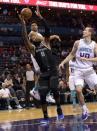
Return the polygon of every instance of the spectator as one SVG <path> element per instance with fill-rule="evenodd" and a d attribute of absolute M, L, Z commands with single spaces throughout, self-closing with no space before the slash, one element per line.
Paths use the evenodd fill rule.
<path fill-rule="evenodd" d="M 97 93 L 96 93 L 95 89 L 91 89 L 87 86 L 89 85 L 85 85 L 84 89 L 83 87 L 83 92 L 85 99 L 87 102 L 91 102 L 96 101 L 97 97 Z"/>
<path fill-rule="evenodd" d="M 16 97 L 12 97 L 9 89 L 8 89 L 6 84 L 4 83 L 2 83 L 2 89 L 0 91 L 0 98 L 5 99 L 6 99 L 8 107 L 8 109 L 12 109 L 10 102 L 13 100 L 14 100 L 18 109 L 21 109 L 22 108 L 19 103 L 18 99 Z"/>
<path fill-rule="evenodd" d="M 12 96 L 16 97 L 16 94 L 13 88 L 13 81 L 11 77 L 11 74 L 7 74 L 7 76 L 5 80 L 4 81 L 4 82 L 9 90 L 10 90 Z"/>
<path fill-rule="evenodd" d="M 69 87 L 65 81 L 64 80 L 60 80 L 62 81 L 59 81 L 60 95 L 63 95 L 64 97 L 64 102 L 66 103 L 70 103 L 70 95 L 71 95 Z"/>
<path fill-rule="evenodd" d="M 32 69 L 31 65 L 29 64 L 27 64 L 26 67 L 26 108 L 28 109 L 30 106 L 30 90 L 32 90 L 35 85 L 35 75 L 33 70 Z"/>
<path fill-rule="evenodd" d="M 13 87 L 15 91 L 19 90 L 23 90 L 21 85 L 23 82 L 22 78 L 20 77 L 18 73 L 16 74 L 14 74 L 13 81 Z"/>

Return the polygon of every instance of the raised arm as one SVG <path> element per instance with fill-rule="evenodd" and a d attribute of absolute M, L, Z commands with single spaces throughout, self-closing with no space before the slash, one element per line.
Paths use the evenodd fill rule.
<path fill-rule="evenodd" d="M 40 19 L 41 20 L 43 25 L 45 28 L 45 36 L 50 37 L 50 28 L 48 24 L 41 14 L 40 13 L 39 6 L 37 6 L 36 9 L 35 14 L 36 12 L 36 14 Z"/>
<path fill-rule="evenodd" d="M 29 51 L 33 54 L 34 54 L 35 48 L 35 46 L 29 41 L 26 27 L 26 23 L 24 19 L 21 15 L 19 15 L 20 21 L 21 19 L 22 29 L 22 37 L 23 35 L 24 43 L 25 45 L 28 50 Z"/>
<path fill-rule="evenodd" d="M 59 70 L 60 68 L 64 68 L 64 64 L 65 64 L 71 60 L 72 58 L 73 60 L 73 56 L 74 58 L 79 44 L 79 41 L 76 41 L 74 44 L 74 45 L 71 52 L 70 53 L 61 63 L 59 66 Z"/>
<path fill-rule="evenodd" d="M 50 38 L 50 40 L 56 39 L 61 42 L 61 40 L 59 36 L 57 35 L 51 35 Z"/>

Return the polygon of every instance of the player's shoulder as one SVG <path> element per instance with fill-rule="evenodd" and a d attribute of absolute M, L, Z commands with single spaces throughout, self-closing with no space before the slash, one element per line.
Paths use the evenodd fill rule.
<path fill-rule="evenodd" d="M 76 40 L 75 43 L 79 43 L 80 41 L 81 40 Z"/>
<path fill-rule="evenodd" d="M 94 48 L 97 49 L 97 42 L 95 40 L 94 43 Z"/>
<path fill-rule="evenodd" d="M 92 43 L 97 45 L 97 42 L 93 40 L 92 39 Z"/>
<path fill-rule="evenodd" d="M 80 42 L 80 40 L 76 40 L 74 44 L 74 46 L 78 46 Z"/>
<path fill-rule="evenodd" d="M 31 30 L 29 34 L 33 33 L 35 32 Z"/>

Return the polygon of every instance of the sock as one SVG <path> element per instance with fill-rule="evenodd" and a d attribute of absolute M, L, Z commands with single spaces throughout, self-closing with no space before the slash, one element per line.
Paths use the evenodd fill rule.
<path fill-rule="evenodd" d="M 76 91 L 75 90 L 71 90 L 71 99 L 73 103 L 73 106 L 77 105 L 76 104 Z"/>
<path fill-rule="evenodd" d="M 86 105 L 84 104 L 82 107 L 83 111 L 87 111 L 88 109 Z"/>

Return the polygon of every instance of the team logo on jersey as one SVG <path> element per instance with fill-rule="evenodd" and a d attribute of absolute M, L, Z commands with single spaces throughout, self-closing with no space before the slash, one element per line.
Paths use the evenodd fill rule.
<path fill-rule="evenodd" d="M 23 0 L 26 2 L 24 3 L 29 3 L 29 0 Z"/>

